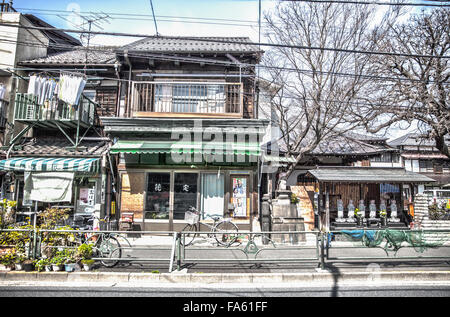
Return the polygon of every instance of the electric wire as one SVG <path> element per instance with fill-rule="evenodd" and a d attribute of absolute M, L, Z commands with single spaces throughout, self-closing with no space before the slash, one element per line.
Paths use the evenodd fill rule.
<path fill-rule="evenodd" d="M 356 78 L 377 80 L 382 81 L 398 81 L 423 82 L 430 83 L 435 83 L 437 81 L 395 77 L 370 75 L 364 74 L 357 74 L 337 72 L 303 69 L 265 65 L 256 65 L 263 69 L 267 69 L 284 71 L 297 73 L 310 74 L 332 75 L 333 76 Z M 163 61 L 172 61 L 196 63 L 202 63 L 212 65 L 220 65 L 228 67 L 237 67 L 236 63 L 231 61 L 214 60 L 202 58 L 185 57 L 153 54 L 149 53 L 128 53 L 128 56 L 132 57 L 153 59 Z M 4 42 L 20 44 L 27 46 L 44 47 L 42 48 L 48 47 L 39 43 L 23 42 L 3 39 L 0 39 L 0 42 Z M 112 50 L 91 47 L 88 49 L 83 46 L 83 50 L 94 52 L 115 54 Z M 66 49 L 68 50 L 79 49 L 81 48 L 67 45 L 50 44 L 49 47 L 56 49 Z M 243 68 L 255 68 L 255 64 L 245 63 L 243 62 L 239 64 Z M 445 84 L 450 83 L 449 81 L 438 81 L 438 83 Z M 98 65 L 98 63 L 92 63 L 92 65 Z M 65 64 L 58 64 L 58 66 L 62 66 Z M 67 66 L 74 66 L 71 64 L 67 64 Z M 111 63 L 111 67 L 115 66 Z M 26 65 L 30 66 L 32 65 L 28 64 Z"/>
<path fill-rule="evenodd" d="M 336 48 L 301 45 L 291 45 L 287 44 L 244 42 L 238 40 L 226 39 L 210 38 L 170 36 L 160 36 L 132 33 L 109 32 L 101 31 L 85 31 L 70 29 L 48 27 L 26 26 L 7 23 L 0 23 L 0 26 L 20 28 L 30 30 L 53 31 L 59 31 L 69 33 L 85 33 L 97 35 L 104 35 L 155 39 L 179 40 L 192 41 L 196 41 L 210 43 L 237 44 L 242 45 L 250 45 L 274 47 L 281 48 L 300 49 L 304 49 L 326 51 L 372 55 L 389 56 L 400 56 L 404 57 L 427 58 L 446 59 L 450 58 L 448 55 L 438 56 L 434 55 L 412 54 L 389 52 L 371 51 L 367 51 L 351 49 Z"/>

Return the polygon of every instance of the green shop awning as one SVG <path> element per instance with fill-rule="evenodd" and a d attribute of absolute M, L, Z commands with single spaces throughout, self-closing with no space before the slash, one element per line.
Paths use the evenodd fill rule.
<path fill-rule="evenodd" d="M 83 172 L 98 173 L 100 170 L 100 158 L 45 158 L 30 157 L 26 158 L 12 158 L 0 161 L 0 170 L 11 171 L 56 171 L 79 172 Z"/>
<path fill-rule="evenodd" d="M 136 154 L 179 153 L 187 154 L 189 153 L 204 154 L 245 155 L 260 156 L 260 148 L 259 143 L 241 143 L 237 142 L 233 143 L 221 142 L 210 142 L 206 141 L 202 142 L 161 141 L 142 141 L 120 140 L 111 147 L 110 152 L 113 154 L 121 153 Z"/>

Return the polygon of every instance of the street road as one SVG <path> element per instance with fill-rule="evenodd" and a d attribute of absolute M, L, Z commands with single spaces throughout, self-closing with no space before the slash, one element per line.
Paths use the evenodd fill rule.
<path fill-rule="evenodd" d="M 450 297 L 450 286 L 437 285 L 389 286 L 340 286 L 318 287 L 289 287 L 273 286 L 260 288 L 256 287 L 214 287 L 205 285 L 204 287 L 141 287 L 97 287 L 93 286 L 85 287 L 76 287 L 71 285 L 63 287 L 43 286 L 14 286 L 0 287 L 0 297 L 58 297 L 185 297 L 189 298 L 196 297 L 308 297 L 380 297 L 384 298 L 395 297 Z"/>

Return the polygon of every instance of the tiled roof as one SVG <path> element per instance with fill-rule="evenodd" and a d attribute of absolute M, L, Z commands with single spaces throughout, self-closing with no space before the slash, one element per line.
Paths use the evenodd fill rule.
<path fill-rule="evenodd" d="M 430 146 L 434 147 L 435 143 L 434 139 L 430 139 L 420 134 L 414 133 L 410 133 L 404 135 L 389 142 L 387 143 L 391 146 L 425 146 L 430 147 Z M 446 136 L 445 138 L 445 142 L 449 145 L 450 145 L 450 136 Z"/>
<path fill-rule="evenodd" d="M 377 183 L 429 183 L 435 180 L 421 174 L 408 171 L 402 168 L 372 167 L 344 167 L 341 166 L 337 167 L 319 167 L 307 171 L 311 174 L 318 180 L 324 182 L 354 182 Z"/>
<path fill-rule="evenodd" d="M 34 157 L 99 157 L 108 151 L 108 143 L 105 141 L 81 141 L 80 148 L 78 151 L 67 149 L 73 146 L 68 139 L 41 138 L 43 137 L 29 140 L 22 144 L 14 147 L 16 148 L 11 152 L 11 156 L 18 157 L 23 157 L 27 156 Z"/>
<path fill-rule="evenodd" d="M 82 47 L 78 47 L 74 49 L 69 51 L 60 52 L 53 54 L 40 58 L 24 61 L 19 64 L 34 65 L 65 65 L 63 64 L 72 65 L 82 65 L 86 63 L 86 48 Z M 113 48 L 93 48 L 88 51 L 87 58 L 87 64 L 109 64 L 113 65 L 116 60 L 116 56 L 112 49 Z"/>
<path fill-rule="evenodd" d="M 153 37 L 148 37 L 121 47 L 120 50 L 155 52 L 168 52 L 172 53 L 176 52 L 183 53 L 209 53 L 250 53 L 259 52 L 260 50 L 256 45 L 252 43 L 248 37 L 185 37 L 175 38 Z"/>
<path fill-rule="evenodd" d="M 313 155 L 364 155 L 375 154 L 395 150 L 385 146 L 372 145 L 367 143 L 347 137 L 341 136 L 339 137 L 334 137 L 326 140 L 322 140 L 319 144 L 310 154 Z"/>

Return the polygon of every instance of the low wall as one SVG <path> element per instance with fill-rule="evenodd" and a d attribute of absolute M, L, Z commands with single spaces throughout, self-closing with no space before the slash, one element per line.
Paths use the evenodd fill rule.
<path fill-rule="evenodd" d="M 425 233 L 425 242 L 430 243 L 436 243 L 445 242 L 450 243 L 450 224 L 450 220 L 433 220 L 429 219 L 428 206 L 429 208 L 427 196 L 423 194 L 417 194 L 415 198 L 414 207 L 414 226 L 416 229 L 429 230 L 444 230 L 449 231 L 449 233 L 438 233 L 440 232 L 432 233 Z"/>

